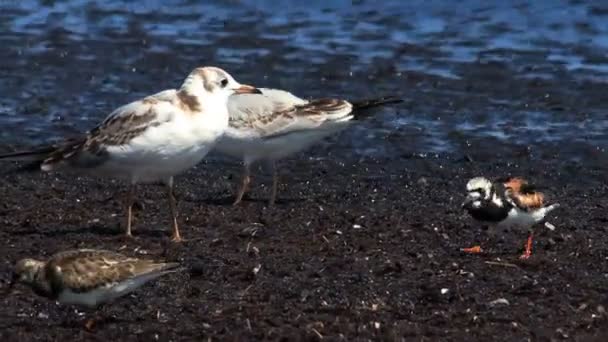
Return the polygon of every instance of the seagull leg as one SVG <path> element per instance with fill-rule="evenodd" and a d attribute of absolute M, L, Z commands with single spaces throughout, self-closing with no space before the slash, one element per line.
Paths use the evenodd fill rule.
<path fill-rule="evenodd" d="M 526 242 L 524 253 L 520 256 L 520 259 L 524 260 L 529 259 L 532 254 L 533 238 L 533 234 L 531 231 Z"/>
<path fill-rule="evenodd" d="M 235 200 L 232 205 L 237 205 L 241 202 L 244 195 L 250 183 L 250 164 L 245 162 L 243 165 L 243 171 L 242 176 L 241 183 L 238 189 L 237 190 Z"/>
<path fill-rule="evenodd" d="M 181 235 L 180 237 L 179 229 L 177 221 L 177 214 L 178 216 L 177 209 L 176 200 L 174 196 L 173 187 L 173 177 L 171 177 L 166 184 L 167 186 L 167 193 L 169 201 L 172 219 L 172 236 L 171 240 L 174 242 L 181 242 L 182 240 Z"/>
<path fill-rule="evenodd" d="M 271 193 L 268 205 L 271 207 L 275 204 L 277 195 L 278 181 L 278 174 L 277 170 L 276 163 L 273 159 L 269 162 L 272 172 L 272 186 Z"/>
<path fill-rule="evenodd" d="M 474 254 L 479 254 L 483 253 L 481 246 L 477 245 L 467 248 L 461 248 L 461 251 L 465 253 Z"/>
<path fill-rule="evenodd" d="M 126 219 L 126 228 L 125 233 L 126 237 L 131 238 L 132 236 L 131 230 L 132 226 L 132 209 L 134 201 L 135 189 L 135 184 L 131 184 L 129 187 L 127 194 L 126 201 L 127 216 Z"/>

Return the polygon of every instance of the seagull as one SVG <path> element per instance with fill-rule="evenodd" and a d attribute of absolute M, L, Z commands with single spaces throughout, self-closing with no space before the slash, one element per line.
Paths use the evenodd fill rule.
<path fill-rule="evenodd" d="M 276 199 L 278 182 L 276 164 L 277 160 L 300 151 L 328 136 L 345 129 L 354 120 L 360 119 L 368 114 L 364 109 L 400 102 L 403 100 L 393 97 L 388 97 L 357 102 L 328 98 L 309 100 L 302 99 L 284 90 L 260 88 L 262 94 L 248 94 L 229 97 L 228 110 L 230 115 L 229 126 L 216 146 L 217 150 L 224 154 L 242 159 L 244 164 L 240 185 L 237 190 L 233 205 L 239 204 L 250 183 L 250 166 L 259 159 L 269 161 L 273 174 L 273 182 L 269 205 L 273 205 Z"/>
<path fill-rule="evenodd" d="M 19 260 L 15 265 L 12 279 L 4 294 L 9 295 L 16 284 L 22 283 L 30 287 L 35 294 L 58 302 L 62 304 L 71 304 L 92 309 L 130 293 L 150 281 L 167 274 L 181 270 L 180 265 L 176 263 L 157 262 L 152 260 L 128 257 L 113 251 L 88 249 L 78 249 L 65 251 L 54 254 L 46 261 L 41 261 L 29 258 Z M 87 329 L 91 329 L 95 321 L 89 320 L 86 324 Z"/>
<path fill-rule="evenodd" d="M 467 196 L 462 206 L 475 220 L 490 224 L 491 228 L 507 228 L 511 227 L 528 230 L 529 234 L 524 252 L 519 259 L 528 259 L 532 253 L 533 235 L 531 228 L 537 223 L 543 220 L 548 213 L 559 207 L 558 203 L 546 206 L 544 204 L 544 195 L 536 190 L 528 181 L 520 177 L 509 177 L 493 182 L 484 177 L 476 177 L 469 180 L 466 187 L 467 191 Z M 462 251 L 469 253 L 482 253 L 481 246 L 474 246 L 469 248 L 463 248 Z"/>
<path fill-rule="evenodd" d="M 229 95 L 261 92 L 250 85 L 242 85 L 224 70 L 214 67 L 198 67 L 190 73 L 179 89 L 166 90 L 120 107 L 112 112 L 101 124 L 82 136 L 36 150 L 0 155 L 0 159 L 16 160 L 21 159 L 33 161 L 28 167 L 45 171 L 69 169 L 91 174 L 125 179 L 129 184 L 126 205 L 126 236 L 131 237 L 132 213 L 136 184 L 162 181 L 166 185 L 172 218 L 172 241 L 181 241 L 177 220 L 176 200 L 173 194 L 174 176 L 198 164 L 209 151 L 228 126 L 228 113 L 227 104 Z"/>

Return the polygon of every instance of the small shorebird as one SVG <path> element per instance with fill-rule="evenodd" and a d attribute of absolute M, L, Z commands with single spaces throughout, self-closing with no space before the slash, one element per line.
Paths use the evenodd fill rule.
<path fill-rule="evenodd" d="M 131 237 L 132 208 L 136 184 L 161 181 L 166 184 L 172 218 L 172 241 L 181 241 L 177 220 L 177 210 L 173 190 L 173 177 L 199 163 L 228 126 L 228 113 L 227 104 L 230 94 L 261 93 L 258 89 L 251 86 L 239 84 L 225 71 L 215 67 L 201 67 L 193 70 L 185 80 L 179 89 L 166 90 L 120 107 L 111 113 L 102 123 L 82 137 L 66 140 L 60 143 L 37 150 L 0 155 L 0 159 L 22 159 L 35 161 L 29 166 L 46 171 L 68 168 L 98 175 L 125 178 L 130 184 L 126 204 L 126 235 Z"/>
<path fill-rule="evenodd" d="M 493 182 L 483 177 L 475 177 L 468 181 L 466 188 L 468 194 L 462 206 L 475 220 L 490 224 L 490 229 L 503 228 L 513 228 L 526 229 L 529 233 L 524 252 L 519 258 L 527 259 L 532 255 L 533 233 L 531 228 L 537 223 L 543 220 L 548 213 L 559 207 L 558 203 L 547 206 L 544 205 L 544 195 L 534 190 L 534 187 L 522 178 L 513 177 Z M 479 253 L 483 250 L 479 246 L 461 249 L 469 253 Z"/>
<path fill-rule="evenodd" d="M 38 295 L 57 301 L 62 304 L 70 304 L 93 308 L 130 293 L 146 283 L 166 274 L 181 270 L 178 263 L 167 263 L 129 257 L 111 251 L 87 249 L 63 251 L 53 255 L 46 262 L 33 259 L 23 259 L 18 261 L 15 266 L 12 280 L 5 292 L 7 296 L 18 282 L 28 285 Z M 86 324 L 87 329 L 91 329 L 95 321 L 89 320 Z"/>
<path fill-rule="evenodd" d="M 324 138 L 345 128 L 354 120 L 360 119 L 370 114 L 364 109 L 401 102 L 400 98 L 390 97 L 354 102 L 338 99 L 317 99 L 308 101 L 282 90 L 260 88 L 262 94 L 252 95 L 231 96 L 228 102 L 228 108 L 230 116 L 229 126 L 216 147 L 222 153 L 242 159 L 244 166 L 241 181 L 236 193 L 234 205 L 240 203 L 250 183 L 250 165 L 259 160 L 269 161 L 273 175 L 273 182 L 269 205 L 273 205 L 276 199 L 278 182 L 276 161 L 282 158 L 300 151 Z"/>

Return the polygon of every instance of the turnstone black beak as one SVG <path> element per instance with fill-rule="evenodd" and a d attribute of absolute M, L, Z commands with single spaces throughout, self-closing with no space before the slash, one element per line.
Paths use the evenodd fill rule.
<path fill-rule="evenodd" d="M 469 208 L 474 200 L 475 199 L 471 196 L 469 194 L 461 204 L 461 208 L 465 209 Z"/>

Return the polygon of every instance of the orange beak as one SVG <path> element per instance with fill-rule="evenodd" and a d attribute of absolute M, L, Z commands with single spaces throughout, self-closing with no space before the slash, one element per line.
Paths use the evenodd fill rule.
<path fill-rule="evenodd" d="M 262 92 L 258 89 L 252 86 L 242 84 L 239 88 L 235 89 L 235 94 L 262 94 Z"/>

